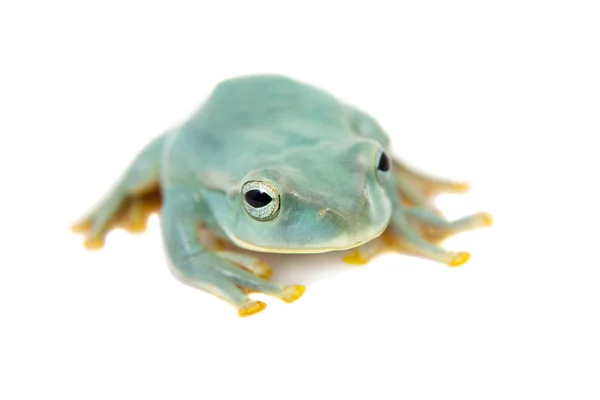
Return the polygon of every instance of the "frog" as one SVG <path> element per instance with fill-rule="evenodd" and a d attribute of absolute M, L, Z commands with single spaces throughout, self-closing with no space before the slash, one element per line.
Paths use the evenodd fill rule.
<path fill-rule="evenodd" d="M 153 139 L 141 150 L 104 198 L 71 228 L 84 236 L 84 247 L 90 250 L 102 248 L 109 232 L 120 227 L 135 234 L 145 231 L 149 215 L 160 213 L 160 229 L 167 259 L 175 276 L 187 284 L 220 298 L 235 308 L 240 317 L 253 315 L 265 309 L 267 303 L 250 298 L 253 292 L 262 293 L 291 304 L 303 295 L 306 286 L 271 281 L 272 268 L 259 257 L 261 253 L 305 254 L 338 251 L 349 264 L 364 264 L 386 251 L 409 254 L 454 267 L 464 264 L 471 257 L 467 251 L 449 251 L 441 245 L 443 240 L 458 233 L 492 225 L 490 213 L 480 212 L 452 220 L 445 218 L 433 201 L 437 195 L 444 193 L 465 193 L 469 184 L 423 173 L 393 155 L 389 136 L 375 118 L 358 108 L 313 85 L 283 75 L 263 74 L 234 77 L 218 83 L 191 116 Z M 208 231 L 217 243 L 206 243 L 199 234 L 200 230 Z"/>

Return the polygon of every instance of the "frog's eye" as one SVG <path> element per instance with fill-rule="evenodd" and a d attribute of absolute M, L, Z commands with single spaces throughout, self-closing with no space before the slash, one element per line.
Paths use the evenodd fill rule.
<path fill-rule="evenodd" d="M 377 161 L 377 171 L 378 177 L 382 180 L 386 179 L 391 168 L 391 162 L 389 158 L 385 152 L 381 151 L 378 156 Z"/>
<path fill-rule="evenodd" d="M 381 152 L 379 159 L 378 166 L 378 170 L 385 172 L 389 171 L 391 166 L 391 164 L 389 158 L 385 152 Z"/>
<path fill-rule="evenodd" d="M 274 218 L 277 214 L 279 210 L 280 200 L 277 190 L 269 183 L 262 181 L 247 181 L 242 188 L 242 202 L 245 210 L 254 218 L 260 220 L 269 220 Z"/>

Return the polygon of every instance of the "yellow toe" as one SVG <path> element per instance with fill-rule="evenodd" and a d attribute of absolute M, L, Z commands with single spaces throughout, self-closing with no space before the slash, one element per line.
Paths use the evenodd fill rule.
<path fill-rule="evenodd" d="M 256 275 L 263 279 L 268 280 L 271 278 L 272 272 L 271 267 L 270 269 L 269 265 L 264 262 L 259 260 L 259 261 L 256 265 Z"/>
<path fill-rule="evenodd" d="M 481 219 L 482 226 L 492 226 L 493 222 L 493 217 L 488 213 L 480 213 L 479 215 L 480 221 Z"/>
<path fill-rule="evenodd" d="M 104 245 L 104 238 L 89 238 L 84 241 L 84 247 L 89 250 L 96 250 L 102 248 Z"/>
<path fill-rule="evenodd" d="M 83 233 L 87 232 L 90 228 L 92 224 L 88 221 L 83 221 L 85 222 L 80 222 L 72 224 L 71 227 L 71 231 L 75 233 Z"/>
<path fill-rule="evenodd" d="M 364 257 L 363 258 L 359 251 L 355 249 L 352 253 L 352 254 L 348 255 L 343 258 L 343 262 L 347 263 L 348 264 L 359 265 L 363 265 L 368 263 L 368 259 L 367 261 Z"/>
<path fill-rule="evenodd" d="M 146 230 L 147 226 L 146 222 L 145 220 L 141 220 L 139 221 L 135 221 L 131 222 L 125 226 L 125 228 L 128 232 L 133 233 L 142 233 Z"/>
<path fill-rule="evenodd" d="M 260 301 L 248 300 L 242 306 L 238 311 L 238 315 L 241 317 L 246 317 L 257 313 L 265 309 L 266 308 L 266 304 L 265 303 Z"/>
<path fill-rule="evenodd" d="M 449 266 L 453 267 L 457 267 L 464 264 L 465 263 L 470 259 L 470 253 L 466 252 L 457 252 L 459 253 L 455 253 L 454 257 L 452 258 L 448 264 Z"/>
<path fill-rule="evenodd" d="M 296 300 L 301 297 L 305 290 L 305 287 L 301 285 L 294 285 L 290 286 L 287 286 L 282 292 L 280 296 L 281 299 L 286 302 L 290 303 Z"/>
<path fill-rule="evenodd" d="M 468 183 L 460 182 L 455 182 L 457 183 L 452 183 L 450 186 L 451 190 L 455 192 L 461 193 L 468 192 L 466 191 L 470 190 L 470 186 Z"/>

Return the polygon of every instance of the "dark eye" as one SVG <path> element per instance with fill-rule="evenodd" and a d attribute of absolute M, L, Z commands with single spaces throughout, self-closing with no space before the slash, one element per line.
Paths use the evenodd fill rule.
<path fill-rule="evenodd" d="M 257 189 L 247 191 L 244 196 L 248 204 L 255 208 L 260 208 L 265 206 L 269 204 L 272 200 L 271 196 L 266 193 L 262 191 Z"/>
<path fill-rule="evenodd" d="M 381 152 L 378 165 L 378 170 L 385 172 L 389 171 L 391 166 L 390 161 L 386 153 L 385 152 Z"/>
<path fill-rule="evenodd" d="M 252 180 L 245 183 L 242 187 L 242 204 L 247 213 L 255 219 L 263 221 L 272 219 L 276 217 L 279 211 L 280 201 L 280 197 L 276 188 L 268 182 L 256 180 Z"/>

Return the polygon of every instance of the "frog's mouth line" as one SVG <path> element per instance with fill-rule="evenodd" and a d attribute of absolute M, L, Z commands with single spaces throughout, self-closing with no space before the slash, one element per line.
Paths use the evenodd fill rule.
<path fill-rule="evenodd" d="M 317 248 L 301 248 L 297 249 L 289 248 L 272 248 L 255 245 L 239 238 L 233 235 L 228 235 L 231 241 L 237 246 L 248 250 L 268 253 L 291 254 L 311 254 L 324 253 L 334 251 L 342 251 L 352 249 L 358 247 L 375 239 L 382 235 L 383 232 L 387 229 L 387 225 L 373 236 L 368 239 L 360 241 L 348 246 L 329 247 Z"/>

